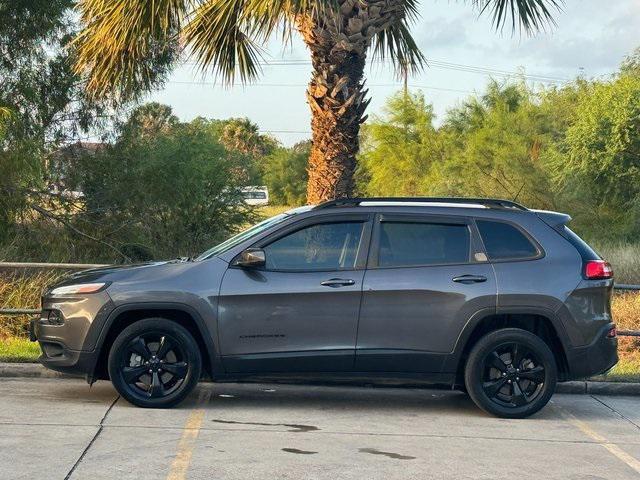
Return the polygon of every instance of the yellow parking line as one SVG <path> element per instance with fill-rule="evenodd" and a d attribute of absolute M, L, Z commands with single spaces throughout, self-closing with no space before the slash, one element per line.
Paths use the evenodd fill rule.
<path fill-rule="evenodd" d="M 640 474 L 640 461 L 623 450 L 617 445 L 611 442 L 591 428 L 586 422 L 580 420 L 573 415 L 562 408 L 556 405 L 558 409 L 568 422 L 576 427 L 607 450 L 616 457 L 638 473 Z"/>
<path fill-rule="evenodd" d="M 204 417 L 205 409 L 195 409 L 190 414 L 183 428 L 183 433 L 178 445 L 177 453 L 173 461 L 168 475 L 166 480 L 184 480 L 191 461 L 193 451 Z M 197 404 L 201 405 L 210 399 L 210 393 L 206 394 L 201 390 Z"/>

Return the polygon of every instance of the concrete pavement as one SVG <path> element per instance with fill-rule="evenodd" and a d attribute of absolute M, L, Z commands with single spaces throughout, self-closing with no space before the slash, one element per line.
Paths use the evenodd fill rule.
<path fill-rule="evenodd" d="M 477 479 L 636 479 L 640 478 L 640 398 L 590 395 L 556 395 L 549 406 L 529 420 L 506 420 L 493 418 L 479 411 L 464 394 L 439 390 L 262 384 L 201 384 L 185 403 L 174 410 L 147 410 L 136 408 L 119 398 L 108 382 L 100 382 L 90 388 L 80 379 L 22 379 L 0 378 L 0 479 L 240 479 Z"/>

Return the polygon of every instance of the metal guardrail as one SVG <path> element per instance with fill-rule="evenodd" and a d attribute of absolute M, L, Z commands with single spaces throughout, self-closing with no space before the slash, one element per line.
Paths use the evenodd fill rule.
<path fill-rule="evenodd" d="M 32 315 L 40 314 L 42 310 L 36 309 L 14 309 L 11 308 L 7 309 L 0 309 L 0 315 L 23 315 L 30 314 L 28 315 L 34 314 Z"/>
<path fill-rule="evenodd" d="M 617 333 L 617 335 L 621 336 L 625 336 L 640 337 L 640 331 L 636 330 L 618 330 Z"/>
<path fill-rule="evenodd" d="M 55 263 L 33 262 L 0 262 L 0 269 L 25 269 L 29 268 L 38 269 L 51 269 L 74 270 L 79 270 L 103 267 L 110 266 L 107 264 L 88 264 L 66 263 Z M 41 313 L 41 309 L 11 308 L 4 309 L 0 309 L 0 315 L 6 315 L 10 316 L 15 315 L 37 315 Z"/>
<path fill-rule="evenodd" d="M 29 262 L 0 262 L 0 269 L 5 268 L 12 268 L 16 269 L 23 268 L 50 269 L 65 269 L 69 270 L 82 269 L 89 269 L 109 266 L 109 264 L 86 264 L 64 263 L 51 263 Z"/>

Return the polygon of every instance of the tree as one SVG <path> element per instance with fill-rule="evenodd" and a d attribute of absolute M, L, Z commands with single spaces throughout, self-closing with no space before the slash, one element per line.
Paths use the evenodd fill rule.
<path fill-rule="evenodd" d="M 275 142 L 270 138 L 260 134 L 258 126 L 247 118 L 233 118 L 224 121 L 224 125 L 222 129 L 221 140 L 224 146 L 229 150 L 235 150 L 241 153 L 255 157 L 267 155 L 275 146 Z"/>
<path fill-rule="evenodd" d="M 230 233 L 254 219 L 254 213 L 244 206 L 233 172 L 237 165 L 234 157 L 227 152 L 206 121 L 198 119 L 188 123 L 166 121 L 161 128 L 145 130 L 145 135 L 131 135 L 130 132 L 140 129 L 140 117 L 149 118 L 144 112 L 160 113 L 159 118 L 174 118 L 169 106 L 152 103 L 138 107 L 121 127 L 114 145 L 106 145 L 94 154 L 82 156 L 76 160 L 70 180 L 70 188 L 83 191 L 82 207 L 73 218 L 74 225 L 87 230 L 91 227 L 93 235 L 113 247 L 110 251 L 93 248 L 95 258 L 114 259 L 114 249 L 125 257 L 135 260 L 195 255 L 222 240 Z"/>
<path fill-rule="evenodd" d="M 433 185 L 429 180 L 434 164 L 441 163 L 445 160 L 442 143 L 433 124 L 434 117 L 432 105 L 427 104 L 422 93 L 410 93 L 398 92 L 387 101 L 383 117 L 376 117 L 363 127 L 363 147 L 359 156 L 358 187 L 364 194 L 376 196 L 418 196 L 433 193 Z"/>
<path fill-rule="evenodd" d="M 219 136 L 220 141 L 228 151 L 236 156 L 238 160 L 238 167 L 236 170 L 236 175 L 240 182 L 246 185 L 255 185 L 260 182 L 261 172 L 263 168 L 262 162 L 277 146 L 277 141 L 266 135 L 260 134 L 258 125 L 252 122 L 247 118 L 233 118 L 221 121 L 221 130 Z"/>
<path fill-rule="evenodd" d="M 78 137 L 78 133 L 92 124 L 101 111 L 100 107 L 87 100 L 75 74 L 71 70 L 70 52 L 66 49 L 73 30 L 73 24 L 67 14 L 74 2 L 70 0 L 17 0 L 0 4 L 0 110 L 2 114 L 0 121 L 0 237 L 10 236 L 36 213 L 32 205 L 49 200 L 46 190 L 50 154 L 63 142 Z"/>
<path fill-rule="evenodd" d="M 535 94 L 523 83 L 502 85 L 492 80 L 484 95 L 467 100 L 459 107 L 450 111 L 444 125 L 439 133 L 445 137 L 450 149 L 444 162 L 438 165 L 441 182 L 440 193 L 448 195 L 496 197 L 519 201 L 538 208 L 550 208 L 555 205 L 543 153 L 552 141 L 550 117 L 541 109 Z"/>
<path fill-rule="evenodd" d="M 164 133 L 168 133 L 178 124 L 178 118 L 174 115 L 170 106 L 155 102 L 151 102 L 135 108 L 132 112 L 127 120 L 120 128 L 120 136 L 127 137 L 132 140 L 137 139 L 153 138 Z"/>
<path fill-rule="evenodd" d="M 280 31 L 285 39 L 295 30 L 299 32 L 310 52 L 313 70 L 307 93 L 307 100 L 311 109 L 312 146 L 309 163 L 308 201 L 313 203 L 332 198 L 352 195 L 353 191 L 359 128 L 365 119 L 365 111 L 369 102 L 363 78 L 367 54 L 390 60 L 401 71 L 415 72 L 421 68 L 424 59 L 409 31 L 409 24 L 417 16 L 418 0 L 338 0 L 334 2 L 319 0 L 251 0 L 233 1 L 211 0 L 85 0 L 79 4 L 84 28 L 77 40 L 78 56 L 77 71 L 87 74 L 89 90 L 95 95 L 128 97 L 139 89 L 148 90 L 162 80 L 141 61 L 169 55 L 178 42 L 195 57 L 203 69 L 211 68 L 227 82 L 253 80 L 259 73 L 260 46 L 273 34 Z M 510 19 L 513 29 L 536 30 L 552 20 L 551 9 L 560 8 L 560 0 L 467 0 L 481 12 L 491 12 L 495 26 L 501 26 Z"/>
<path fill-rule="evenodd" d="M 620 67 L 620 73 L 623 75 L 640 75 L 640 47 L 637 47 L 630 55 L 626 56 Z"/>
<path fill-rule="evenodd" d="M 291 148 L 278 147 L 264 159 L 263 172 L 262 178 L 269 191 L 270 203 L 295 206 L 304 204 L 306 199 L 307 168 L 311 145 L 309 141 L 297 143 Z"/>
<path fill-rule="evenodd" d="M 584 93 L 576 109 L 574 120 L 567 130 L 564 139 L 552 154 L 557 186 L 572 204 L 578 223 L 587 227 L 593 234 L 601 237 L 636 238 L 640 232 L 640 76 L 624 74 L 611 81 L 593 83 Z"/>

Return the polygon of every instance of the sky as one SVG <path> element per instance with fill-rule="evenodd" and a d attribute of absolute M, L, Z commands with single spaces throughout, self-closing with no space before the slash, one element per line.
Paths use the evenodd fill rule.
<path fill-rule="evenodd" d="M 475 93 L 481 93 L 490 79 L 505 80 L 519 72 L 526 74 L 530 84 L 537 87 L 559 85 L 580 75 L 589 78 L 605 78 L 616 71 L 621 61 L 640 44 L 640 0 L 566 0 L 562 11 L 555 14 L 557 25 L 533 36 L 511 32 L 510 27 L 501 32 L 492 27 L 489 15 L 479 16 L 467 0 L 423 0 L 419 8 L 420 17 L 410 28 L 421 50 L 430 62 L 422 73 L 409 78 L 409 89 L 422 90 L 427 100 L 433 104 L 437 119 L 442 119 L 448 110 Z M 266 46 L 265 63 L 296 62 L 288 65 L 265 65 L 259 79 L 250 85 L 229 87 L 217 86 L 213 75 L 203 76 L 193 65 L 185 64 L 174 71 L 164 88 L 151 94 L 148 99 L 170 105 L 181 120 L 188 121 L 199 116 L 211 118 L 247 117 L 258 125 L 262 132 L 270 134 L 287 146 L 310 137 L 310 115 L 305 98 L 305 88 L 310 76 L 307 48 L 297 36 L 290 45 L 285 46 L 277 39 L 270 40 Z M 367 112 L 371 115 L 381 114 L 385 100 L 402 86 L 391 66 L 379 63 L 369 63 L 365 73 L 372 101 Z"/>

